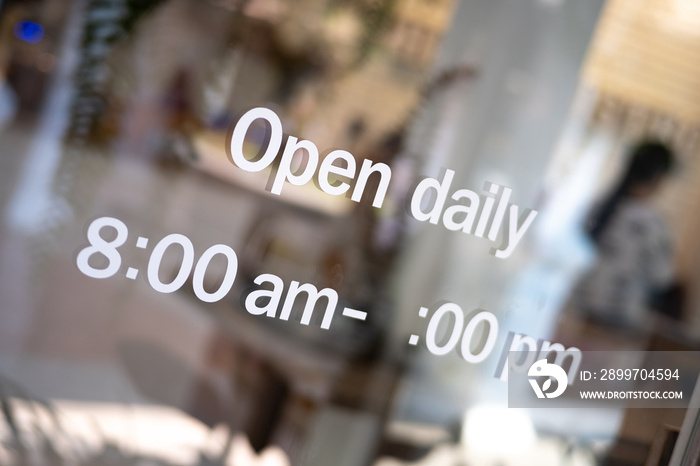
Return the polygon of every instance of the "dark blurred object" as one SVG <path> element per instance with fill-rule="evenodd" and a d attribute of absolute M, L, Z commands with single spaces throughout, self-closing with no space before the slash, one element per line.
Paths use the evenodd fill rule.
<path fill-rule="evenodd" d="M 650 307 L 655 311 L 661 314 L 672 318 L 678 320 L 682 318 L 684 309 L 687 301 L 687 289 L 685 285 L 679 281 L 675 281 L 666 287 L 653 293 L 650 299 Z"/>
<path fill-rule="evenodd" d="M 433 445 L 417 445 L 401 440 L 385 438 L 381 444 L 377 456 L 378 457 L 388 456 L 402 461 L 415 462 L 423 459 L 432 451 L 435 446 Z"/>
<path fill-rule="evenodd" d="M 7 72 L 7 82 L 15 92 L 18 102 L 17 108 L 19 109 L 22 116 L 34 115 L 40 108 L 43 101 L 48 80 L 47 74 L 40 72 L 21 52 L 11 56 Z"/>
<path fill-rule="evenodd" d="M 228 426 L 231 434 L 238 431 L 246 432 L 252 447 L 257 451 L 264 449 L 270 442 L 288 396 L 289 390 L 286 382 L 268 363 L 252 354 L 238 350 L 221 336 L 213 340 L 208 356 L 211 371 L 196 370 L 166 350 L 148 342 L 142 341 L 126 341 L 120 345 L 120 353 L 130 377 L 141 392 L 152 399 L 183 410 L 210 427 L 222 423 Z"/>
<path fill-rule="evenodd" d="M 618 438 L 613 445 L 605 454 L 600 463 L 601 466 L 668 466 L 679 434 L 679 428 L 668 425 L 662 425 L 659 429 L 651 445 L 635 440 Z"/>
<path fill-rule="evenodd" d="M 645 466 L 668 466 L 679 435 L 680 430 L 678 427 L 665 425 L 660 428 L 660 429 L 653 443 L 648 457 Z"/>
<path fill-rule="evenodd" d="M 670 172 L 674 165 L 674 157 L 672 151 L 663 143 L 656 141 L 641 141 L 631 152 L 631 156 L 626 171 L 616 187 L 603 203 L 590 222 L 588 232 L 595 243 L 599 244 L 603 233 L 610 223 L 615 214 L 617 209 L 624 199 L 649 194 L 656 189 L 661 180 Z"/>

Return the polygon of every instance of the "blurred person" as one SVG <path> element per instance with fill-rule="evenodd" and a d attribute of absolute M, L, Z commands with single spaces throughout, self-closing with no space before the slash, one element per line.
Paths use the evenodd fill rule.
<path fill-rule="evenodd" d="M 640 143 L 631 151 L 627 167 L 614 189 L 593 211 L 587 226 L 588 235 L 596 247 L 596 258 L 592 267 L 577 284 L 572 295 L 572 305 L 590 320 L 620 329 L 644 330 L 652 295 L 669 286 L 674 278 L 672 249 L 670 233 L 665 221 L 651 206 L 650 202 L 673 167 L 674 159 L 672 151 L 662 143 L 654 141 L 645 141 Z"/>

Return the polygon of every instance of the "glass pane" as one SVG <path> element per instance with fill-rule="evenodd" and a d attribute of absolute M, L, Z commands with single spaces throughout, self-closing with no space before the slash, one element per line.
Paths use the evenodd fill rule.
<path fill-rule="evenodd" d="M 488 0 L 71 0 L 0 1 L 0 324 L 0 464 L 303 465 L 307 466 L 668 464 L 681 426 L 698 378 L 699 320 L 700 98 L 700 7 L 690 0 Z"/>

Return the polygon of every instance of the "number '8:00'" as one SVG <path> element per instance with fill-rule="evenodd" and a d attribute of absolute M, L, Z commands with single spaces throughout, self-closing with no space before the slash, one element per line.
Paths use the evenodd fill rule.
<path fill-rule="evenodd" d="M 174 233 L 163 237 L 153 249 L 149 258 L 147 270 L 147 278 L 150 285 L 157 291 L 163 293 L 171 293 L 181 288 L 187 280 L 193 267 L 192 283 L 195 295 L 202 301 L 211 303 L 221 300 L 231 289 L 236 277 L 238 265 L 237 255 L 233 249 L 223 244 L 217 244 L 209 247 L 194 264 L 194 248 L 192 242 L 185 235 Z M 100 279 L 108 278 L 119 272 L 123 260 L 117 249 L 126 243 L 128 236 L 128 228 L 122 221 L 112 217 L 101 217 L 94 220 L 88 227 L 87 236 L 90 245 L 82 249 L 78 254 L 76 262 L 78 269 L 87 276 Z M 160 267 L 166 250 L 175 244 L 183 250 L 182 262 L 174 279 L 168 283 L 163 282 L 159 276 Z M 218 254 L 223 255 L 227 262 L 226 270 L 219 288 L 211 292 L 204 289 L 204 277 L 211 260 Z M 102 268 L 95 267 L 89 263 L 90 257 L 98 253 L 106 258 L 108 264 Z M 103 239 L 102 232 L 105 228 L 116 230 L 116 237 L 111 240 Z"/>

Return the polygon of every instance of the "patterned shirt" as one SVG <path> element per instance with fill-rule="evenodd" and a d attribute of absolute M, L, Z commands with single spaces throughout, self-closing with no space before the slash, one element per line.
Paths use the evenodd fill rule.
<path fill-rule="evenodd" d="M 643 322 L 651 294 L 669 284 L 673 276 L 673 261 L 670 234 L 663 219 L 647 205 L 637 200 L 627 199 L 620 203 L 599 241 L 597 256 L 593 266 L 578 284 L 573 295 L 573 304 L 579 309 L 602 319 L 623 325 L 637 325 Z"/>

